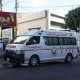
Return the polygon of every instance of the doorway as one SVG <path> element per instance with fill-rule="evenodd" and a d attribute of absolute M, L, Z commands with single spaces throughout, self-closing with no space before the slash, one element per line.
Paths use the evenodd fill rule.
<path fill-rule="evenodd" d="M 8 42 L 10 42 L 14 37 L 14 27 L 1 27 L 1 42 L 3 42 L 4 50 Z"/>

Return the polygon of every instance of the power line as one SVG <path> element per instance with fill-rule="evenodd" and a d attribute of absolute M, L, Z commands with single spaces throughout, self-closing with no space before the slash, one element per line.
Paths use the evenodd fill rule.
<path fill-rule="evenodd" d="M 10 1 L 6 1 L 8 2 L 4 3 L 4 5 L 8 5 Z"/>
<path fill-rule="evenodd" d="M 4 11 L 8 10 L 7 11 L 13 10 L 11 8 L 13 7 L 10 5 L 14 4 L 14 0 L 8 0 L 8 1 L 4 3 L 4 0 L 3 3 L 4 8 L 2 8 L 6 10 Z"/>
<path fill-rule="evenodd" d="M 54 6 L 42 7 L 35 7 L 31 6 L 33 7 L 29 6 L 25 6 L 22 8 L 52 8 L 63 7 L 69 7 L 78 6 L 79 8 L 80 5 L 64 5 L 62 6 Z M 17 7 L 21 7 L 23 6 L 19 6 Z"/>
<path fill-rule="evenodd" d="M 58 5 L 60 6 L 54 5 L 56 6 L 51 5 L 47 7 L 35 7 L 31 5 L 32 6 L 21 6 L 19 5 L 20 1 L 21 0 L 18 0 L 17 3 L 17 8 L 21 8 L 25 10 L 33 8 L 32 9 L 36 8 L 34 9 L 44 9 L 42 8 L 46 9 L 50 9 L 59 8 L 64 8 L 73 7 L 71 8 L 75 7 L 79 7 L 80 5 L 79 4 L 73 5 Z M 4 2 L 4 7 L 6 4 L 6 9 L 8 5 L 9 6 L 11 4 L 13 4 L 14 2 L 15 4 L 15 0 L 8 0 L 5 4 Z M 16 8 L 15 6 L 13 9 Z M 13 1 L 14 1 L 13 3 L 12 1 Z"/>

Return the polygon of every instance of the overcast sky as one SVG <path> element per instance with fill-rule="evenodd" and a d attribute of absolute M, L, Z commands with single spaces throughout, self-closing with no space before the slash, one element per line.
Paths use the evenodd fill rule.
<path fill-rule="evenodd" d="M 74 7 L 79 7 L 80 5 L 80 0 L 17 0 L 18 4 L 18 12 L 36 12 L 46 10 L 51 10 L 59 13 L 66 14 L 67 14 L 69 10 L 76 8 Z M 3 11 L 15 12 L 15 0 L 3 0 Z"/>

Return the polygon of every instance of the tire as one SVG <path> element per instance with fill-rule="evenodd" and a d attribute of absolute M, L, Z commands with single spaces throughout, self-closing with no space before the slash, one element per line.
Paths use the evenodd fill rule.
<path fill-rule="evenodd" d="M 66 57 L 65 62 L 67 63 L 71 63 L 72 59 L 72 55 L 70 54 L 69 53 Z"/>
<path fill-rule="evenodd" d="M 37 56 L 35 56 L 35 55 L 31 57 L 29 63 L 29 65 L 34 67 L 38 65 L 36 64 L 39 64 L 39 60 Z"/>

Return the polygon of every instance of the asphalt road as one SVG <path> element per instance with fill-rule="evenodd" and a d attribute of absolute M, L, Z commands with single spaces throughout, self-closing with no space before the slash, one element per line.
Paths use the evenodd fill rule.
<path fill-rule="evenodd" d="M 27 66 L 15 67 L 6 67 L 0 68 L 0 80 L 80 80 L 80 57 L 76 60 L 75 60 L 71 63 L 67 64 L 63 62 L 55 62 L 51 63 L 41 64 L 40 66 L 34 67 L 30 67 L 26 65 Z"/>

